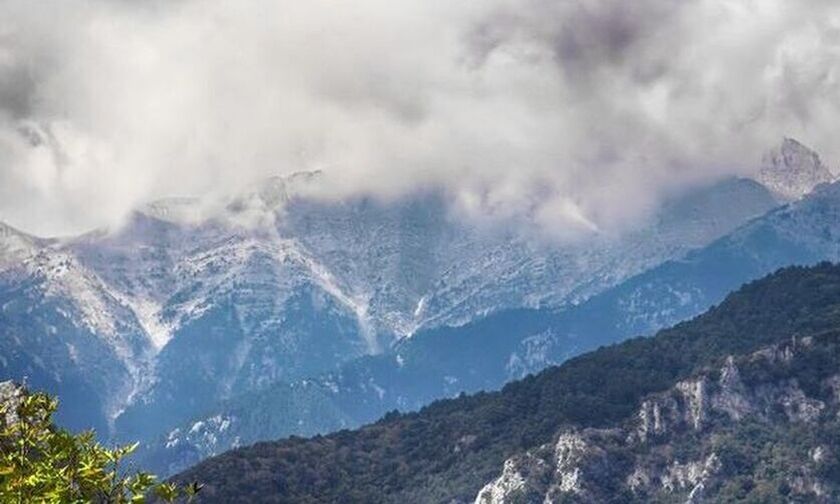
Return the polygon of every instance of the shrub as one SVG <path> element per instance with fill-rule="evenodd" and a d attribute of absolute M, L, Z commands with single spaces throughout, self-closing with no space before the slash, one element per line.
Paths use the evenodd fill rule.
<path fill-rule="evenodd" d="M 52 417 L 58 406 L 58 400 L 43 393 L 24 394 L 19 401 L 0 406 L 0 502 L 23 504 L 28 503 L 95 503 L 100 504 L 143 503 L 153 497 L 166 502 L 191 501 L 202 486 L 195 484 L 186 485 L 182 488 L 169 483 L 156 483 L 156 477 L 143 471 L 125 475 L 119 464 L 137 448 L 136 444 L 109 449 L 96 442 L 92 430 L 75 435 L 54 425 Z"/>

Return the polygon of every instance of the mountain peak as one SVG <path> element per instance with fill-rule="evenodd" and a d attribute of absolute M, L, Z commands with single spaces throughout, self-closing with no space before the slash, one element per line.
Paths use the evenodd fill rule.
<path fill-rule="evenodd" d="M 286 204 L 291 199 L 307 189 L 312 184 L 321 178 L 324 173 L 320 170 L 312 171 L 299 171 L 284 175 L 277 175 L 266 178 L 254 185 L 253 194 L 250 196 L 256 197 L 260 200 L 261 204 L 268 208 L 275 209 Z"/>
<path fill-rule="evenodd" d="M 199 224 L 214 218 L 232 218 L 236 221 L 242 221 L 245 213 L 245 221 L 253 220 L 263 214 L 270 214 L 282 207 L 293 197 L 303 192 L 322 174 L 321 170 L 296 172 L 286 175 L 279 175 L 267 177 L 251 184 L 242 189 L 213 197 L 169 197 L 156 200 L 146 204 L 139 208 L 136 213 L 174 224 L 183 225 Z"/>
<path fill-rule="evenodd" d="M 175 223 L 190 223 L 199 221 L 202 217 L 202 207 L 198 198 L 190 197 L 169 197 L 150 202 L 142 207 L 139 211 L 139 213 L 164 221 Z"/>
<path fill-rule="evenodd" d="M 808 147 L 792 138 L 786 137 L 780 147 L 765 154 L 760 168 L 755 178 L 783 200 L 796 200 L 811 192 L 818 185 L 834 181 L 835 177 L 831 172 L 822 162 L 818 154 Z"/>
<path fill-rule="evenodd" d="M 0 267 L 5 263 L 16 263 L 32 253 L 38 247 L 37 239 L 11 226 L 0 221 Z"/>

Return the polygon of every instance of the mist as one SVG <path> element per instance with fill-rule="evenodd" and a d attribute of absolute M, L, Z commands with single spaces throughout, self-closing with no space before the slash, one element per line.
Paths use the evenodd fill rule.
<path fill-rule="evenodd" d="M 119 223 L 133 208 L 163 196 L 224 194 L 254 184 L 264 177 L 306 170 L 324 170 L 317 197 L 340 199 L 364 194 L 389 199 L 427 188 L 443 189 L 464 217 L 527 218 L 546 234 L 565 235 L 579 231 L 617 233 L 646 218 L 668 194 L 727 175 L 750 174 L 766 150 L 790 135 L 817 149 L 828 161 L 840 157 L 833 130 L 840 107 L 840 6 L 828 0 L 466 0 L 254 1 L 0 0 L 0 220 L 38 235 L 64 235 Z"/>

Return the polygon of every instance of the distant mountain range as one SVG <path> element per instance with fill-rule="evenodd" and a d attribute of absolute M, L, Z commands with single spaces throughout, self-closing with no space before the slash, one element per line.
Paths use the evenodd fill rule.
<path fill-rule="evenodd" d="M 65 239 L 40 239 L 3 225 L 0 229 L 0 379 L 27 379 L 31 386 L 57 393 L 63 400 L 61 421 L 72 428 L 92 427 L 117 439 L 146 439 L 149 456 L 169 471 L 235 445 L 291 434 L 312 434 L 371 421 L 388 409 L 415 409 L 437 398 L 480 389 L 491 389 L 601 344 L 650 331 L 701 312 L 741 283 L 784 265 L 836 257 L 836 188 L 829 186 L 800 201 L 795 199 L 832 177 L 813 152 L 789 139 L 768 156 L 754 179 L 728 179 L 675 196 L 644 226 L 619 237 L 593 235 L 571 244 L 549 246 L 516 229 L 489 232 L 450 215 L 445 193 L 429 191 L 390 203 L 364 198 L 331 203 L 302 196 L 301 187 L 319 182 L 318 172 L 268 180 L 251 192 L 233 196 L 221 210 L 205 216 L 201 200 L 172 198 L 136 211 L 121 228 Z"/>

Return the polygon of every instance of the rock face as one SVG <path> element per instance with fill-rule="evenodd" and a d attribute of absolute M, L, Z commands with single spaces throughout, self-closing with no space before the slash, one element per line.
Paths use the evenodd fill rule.
<path fill-rule="evenodd" d="M 830 502 L 840 494 L 840 485 L 821 478 L 830 464 L 827 447 L 816 443 L 821 437 L 838 435 L 840 360 L 837 353 L 839 335 L 818 341 L 812 338 L 794 339 L 738 359 L 730 356 L 720 368 L 707 370 L 677 383 L 671 390 L 644 399 L 634 420 L 616 428 L 561 431 L 554 442 L 506 461 L 501 476 L 478 492 L 476 504 L 563 502 L 604 502 L 623 493 L 628 501 L 717 502 L 748 478 L 752 485 L 784 484 L 788 497 L 817 502 Z M 789 469 L 779 480 L 767 481 L 762 468 L 778 464 Z M 773 447 L 776 453 L 760 452 L 762 442 Z M 822 368 L 815 373 L 807 368 L 815 363 Z M 755 432 L 767 437 L 755 440 Z"/>
<path fill-rule="evenodd" d="M 822 162 L 818 154 L 795 140 L 786 137 L 780 148 L 765 155 L 756 179 L 784 200 L 796 200 L 811 192 L 818 185 L 832 182 L 837 179 L 832 173 Z"/>
<path fill-rule="evenodd" d="M 519 458 L 506 461 L 504 470 L 500 478 L 484 487 L 475 499 L 476 504 L 498 504 L 508 502 L 551 502 L 564 495 L 587 501 L 596 499 L 589 477 L 603 477 L 610 470 L 605 457 L 606 453 L 598 445 L 599 441 L 617 434 L 618 432 L 585 430 L 581 432 L 569 431 L 561 433 L 554 444 L 544 446 Z"/>

